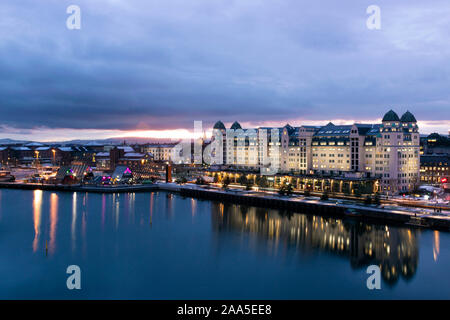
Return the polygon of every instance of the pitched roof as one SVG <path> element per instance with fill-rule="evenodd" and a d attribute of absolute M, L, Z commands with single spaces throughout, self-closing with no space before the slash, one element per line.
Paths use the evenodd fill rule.
<path fill-rule="evenodd" d="M 116 148 L 121 149 L 126 153 L 133 152 L 135 151 L 132 147 L 128 146 L 119 146 Z"/>
<path fill-rule="evenodd" d="M 38 146 L 42 146 L 44 145 L 38 142 L 31 142 L 24 145 L 28 147 L 32 146 L 30 147 Z"/>
<path fill-rule="evenodd" d="M 110 153 L 108 152 L 100 152 L 96 154 L 97 159 L 99 157 L 108 157 L 109 159 Z"/>

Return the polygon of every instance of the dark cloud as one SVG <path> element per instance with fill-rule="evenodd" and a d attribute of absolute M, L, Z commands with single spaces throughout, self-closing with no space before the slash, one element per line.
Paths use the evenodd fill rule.
<path fill-rule="evenodd" d="M 21 1 L 5 0 L 0 6 L 0 125 L 26 129 L 43 126 L 50 128 L 103 129 L 163 129 L 191 127 L 194 120 L 215 121 L 288 121 L 294 118 L 305 118 L 313 120 L 339 118 L 379 118 L 387 108 L 410 109 L 419 119 L 436 120 L 448 117 L 449 103 L 449 68 L 450 45 L 447 19 L 450 9 L 448 2 L 440 0 L 426 4 L 421 1 L 377 1 L 382 10 L 382 30 L 370 32 L 365 25 L 368 1 L 358 1 L 357 5 L 346 1 L 249 0 L 245 1 L 203 0 L 139 1 L 135 0 L 95 1 Z M 66 7 L 74 3 L 82 8 L 82 30 L 70 31 L 65 28 Z"/>

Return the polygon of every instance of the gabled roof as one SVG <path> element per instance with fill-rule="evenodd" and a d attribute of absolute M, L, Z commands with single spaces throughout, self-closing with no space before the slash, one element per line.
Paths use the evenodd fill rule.
<path fill-rule="evenodd" d="M 141 153 L 129 152 L 131 153 L 125 153 L 123 157 L 124 158 L 141 158 L 145 157 L 145 155 Z"/>
<path fill-rule="evenodd" d="M 24 145 L 27 147 L 35 147 L 42 146 L 44 145 L 38 142 L 31 142 Z"/>
<path fill-rule="evenodd" d="M 296 128 L 293 127 L 288 124 L 286 124 L 284 128 L 287 130 L 289 136 L 290 136 L 296 133 L 296 129 L 297 129 L 297 133 L 298 132 L 298 128 Z"/>
<path fill-rule="evenodd" d="M 99 157 L 108 157 L 108 158 L 110 157 L 110 153 L 108 152 L 100 152 L 96 154 L 97 159 Z"/>
<path fill-rule="evenodd" d="M 125 174 L 132 171 L 126 166 L 122 165 L 118 165 L 115 169 L 112 175 L 112 178 L 117 179 L 121 179 L 123 176 Z"/>
<path fill-rule="evenodd" d="M 14 147 L 10 148 L 16 151 L 30 151 L 31 149 L 27 147 Z"/>
<path fill-rule="evenodd" d="M 117 148 L 122 150 L 126 153 L 134 152 L 135 151 L 132 147 L 128 146 L 118 146 Z"/>

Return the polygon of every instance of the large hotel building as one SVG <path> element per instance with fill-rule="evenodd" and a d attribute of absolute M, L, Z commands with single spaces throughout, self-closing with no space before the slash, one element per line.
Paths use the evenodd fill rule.
<path fill-rule="evenodd" d="M 331 122 L 324 126 L 306 126 L 294 127 L 287 125 L 281 128 L 267 128 L 243 129 L 238 122 L 233 123 L 230 129 L 226 129 L 223 123 L 219 120 L 213 127 L 213 141 L 219 137 L 223 137 L 221 143 L 216 145 L 212 152 L 215 156 L 213 164 L 219 164 L 242 169 L 258 169 L 262 172 L 288 174 L 346 177 L 377 178 L 379 182 L 378 191 L 387 194 L 394 194 L 411 191 L 420 183 L 420 140 L 417 122 L 413 114 L 408 111 L 400 117 L 391 110 L 384 115 L 381 124 L 369 124 L 335 125 Z"/>

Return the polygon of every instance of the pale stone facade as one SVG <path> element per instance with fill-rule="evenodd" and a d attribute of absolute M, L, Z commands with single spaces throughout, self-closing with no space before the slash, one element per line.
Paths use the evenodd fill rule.
<path fill-rule="evenodd" d="M 381 124 L 369 124 L 335 125 L 331 123 L 323 127 L 309 126 L 294 127 L 287 125 L 282 128 L 273 128 L 243 129 L 236 121 L 229 130 L 225 130 L 221 121 L 214 127 L 225 133 L 223 139 L 223 164 L 244 169 L 261 169 L 261 172 L 276 173 L 288 173 L 305 175 L 348 176 L 356 176 L 379 179 L 378 191 L 385 194 L 395 194 L 411 191 L 416 187 L 420 180 L 420 138 L 416 119 L 410 112 L 406 112 L 401 118 L 392 110 L 385 115 Z"/>

